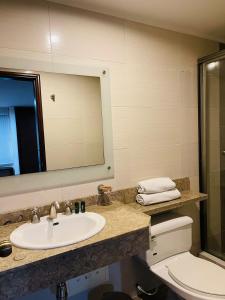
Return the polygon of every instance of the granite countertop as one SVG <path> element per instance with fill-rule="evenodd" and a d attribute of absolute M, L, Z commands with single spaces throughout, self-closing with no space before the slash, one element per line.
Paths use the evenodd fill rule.
<path fill-rule="evenodd" d="M 166 211 L 171 210 L 192 202 L 206 200 L 208 195 L 190 191 L 183 191 L 181 198 L 167 202 L 149 205 L 150 206 L 143 206 L 135 202 L 125 204 L 119 201 L 113 201 L 111 206 L 104 206 L 92 205 L 87 207 L 87 211 L 99 213 L 104 216 L 106 220 L 106 224 L 102 231 L 94 236 L 86 240 L 69 246 L 46 250 L 30 250 L 18 248 L 13 246 L 13 254 L 3 259 L 0 259 L 0 274 L 5 271 L 27 264 L 63 253 L 77 249 L 116 237 L 128 234 L 133 231 L 141 230 L 149 226 L 150 221 L 149 216 Z M 0 240 L 7 239 L 9 238 L 11 232 L 23 223 L 14 223 L 9 225 L 0 226 Z M 79 230 L 76 228 L 71 230 L 71 235 L 73 230 Z"/>
<path fill-rule="evenodd" d="M 101 214 L 106 220 L 106 224 L 102 231 L 90 238 L 86 240 L 69 246 L 45 250 L 31 250 L 18 248 L 13 246 L 13 251 L 11 255 L 5 258 L 0 258 L 0 290 L 1 300 L 11 299 L 37 290 L 80 275 L 122 259 L 126 257 L 135 255 L 149 248 L 149 231 L 150 215 L 155 214 L 174 209 L 189 203 L 206 200 L 208 195 L 189 191 L 181 191 L 181 198 L 167 202 L 146 206 L 142 206 L 134 201 L 130 202 L 134 197 L 135 190 L 131 189 L 123 193 L 119 192 L 113 200 L 111 206 L 103 206 L 93 205 L 87 206 L 87 210 Z M 23 223 L 21 222 L 8 225 L 0 226 L 0 240 L 8 239 L 12 231 Z M 71 235 L 74 230 L 79 230 L 79 228 L 71 228 Z"/>
<path fill-rule="evenodd" d="M 96 244 L 105 240 L 108 240 L 119 236 L 123 236 L 131 232 L 141 230 L 149 227 L 150 220 L 148 216 L 131 208 L 126 205 L 122 204 L 118 201 L 114 201 L 112 205 L 108 206 L 102 206 L 92 205 L 87 207 L 87 211 L 99 213 L 106 218 L 106 224 L 102 231 L 90 238 L 84 241 L 78 243 L 63 247 L 53 249 L 43 250 L 31 250 L 18 248 L 13 246 L 13 251 L 12 255 L 0 260 L 0 275 L 4 272 L 36 261 L 43 260 L 47 258 L 67 252 L 75 250 L 90 245 Z M 12 231 L 23 223 L 15 223 L 10 225 L 0 226 L 0 240 L 8 239 Z M 71 228 L 71 234 L 73 234 L 73 230 L 79 230 L 79 228 Z"/>

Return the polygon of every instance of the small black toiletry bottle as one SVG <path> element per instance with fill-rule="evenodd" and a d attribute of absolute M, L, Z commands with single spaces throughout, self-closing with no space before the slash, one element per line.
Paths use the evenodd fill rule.
<path fill-rule="evenodd" d="M 84 213 L 85 213 L 85 201 L 81 201 L 81 212 Z"/>
<path fill-rule="evenodd" d="M 75 210 L 75 214 L 78 214 L 80 210 L 80 203 L 79 202 L 75 202 L 75 208 L 74 206 Z"/>

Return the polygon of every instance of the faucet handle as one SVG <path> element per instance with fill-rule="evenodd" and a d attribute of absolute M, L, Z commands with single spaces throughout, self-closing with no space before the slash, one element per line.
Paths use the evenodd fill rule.
<path fill-rule="evenodd" d="M 31 223 L 35 224 L 40 222 L 40 218 L 39 214 L 40 210 L 38 207 L 34 207 L 32 211 L 32 216 Z"/>
<path fill-rule="evenodd" d="M 40 210 L 38 207 L 34 207 L 32 210 L 32 215 L 37 214 L 41 211 Z"/>
<path fill-rule="evenodd" d="M 66 200 L 68 201 L 65 201 L 65 215 L 71 215 L 72 213 L 71 205 L 72 205 L 70 201 Z"/>

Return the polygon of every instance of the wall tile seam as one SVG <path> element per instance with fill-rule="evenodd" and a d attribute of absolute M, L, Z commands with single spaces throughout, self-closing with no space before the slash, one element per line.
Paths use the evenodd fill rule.
<path fill-rule="evenodd" d="M 43 51 L 37 50 L 33 51 L 35 50 L 30 50 L 26 49 L 26 50 L 20 48 L 16 48 L 2 47 L 0 45 L 0 51 L 1 49 L 4 50 L 15 50 L 19 52 L 19 51 L 23 51 L 21 52 L 26 53 L 27 51 L 27 54 L 30 53 L 43 54 L 45 54 L 49 56 L 52 54 L 48 51 Z"/>

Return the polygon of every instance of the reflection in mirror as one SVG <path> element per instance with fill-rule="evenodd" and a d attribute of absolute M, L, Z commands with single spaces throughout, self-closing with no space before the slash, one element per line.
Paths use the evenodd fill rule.
<path fill-rule="evenodd" d="M 20 73 L 15 73 L 1 72 L 0 75 L 0 176 L 15 175 L 38 172 L 46 170 L 43 132 L 41 108 L 39 84 L 39 75 L 24 75 Z"/>
<path fill-rule="evenodd" d="M 74 75 L 57 73 L 41 72 L 35 74 L 1 71 L 0 74 L 0 176 L 16 175 L 29 173 L 94 165 L 101 165 L 105 164 L 104 153 L 103 127 L 101 95 L 100 77 Z"/>
<path fill-rule="evenodd" d="M 45 142 L 47 170 L 65 169 L 75 167 L 104 164 L 103 126 L 102 121 L 100 77 L 82 76 L 54 73 L 45 73 L 41 72 L 41 83 Z"/>

